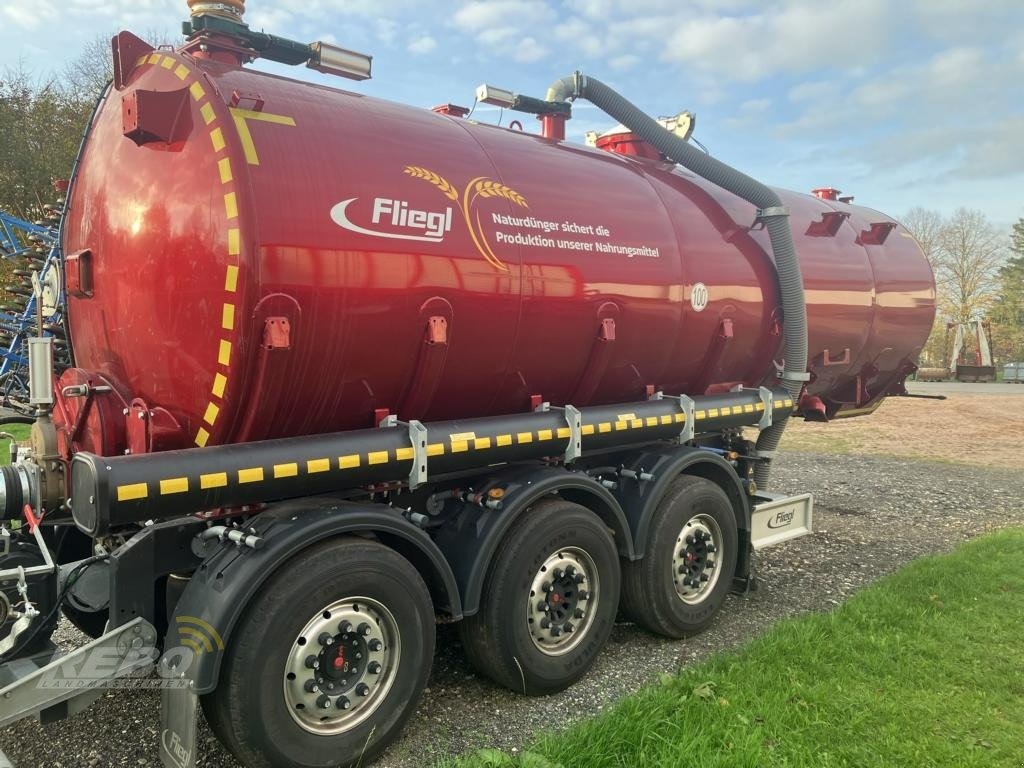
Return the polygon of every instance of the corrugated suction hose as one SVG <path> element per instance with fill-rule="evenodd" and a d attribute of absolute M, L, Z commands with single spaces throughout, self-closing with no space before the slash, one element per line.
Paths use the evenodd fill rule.
<path fill-rule="evenodd" d="M 669 158 L 705 179 L 756 206 L 759 219 L 765 223 L 769 236 L 778 277 L 783 318 L 783 344 L 784 366 L 779 375 L 782 385 L 797 402 L 807 377 L 807 323 L 803 281 L 786 209 L 778 195 L 767 186 L 703 152 L 667 130 L 626 99 L 599 80 L 578 73 L 555 82 L 549 89 L 546 97 L 549 102 L 585 98 Z M 770 462 L 781 439 L 785 421 L 762 430 L 757 441 L 757 453 L 766 460 L 758 465 L 755 476 L 758 487 L 767 488 L 770 472 Z"/>

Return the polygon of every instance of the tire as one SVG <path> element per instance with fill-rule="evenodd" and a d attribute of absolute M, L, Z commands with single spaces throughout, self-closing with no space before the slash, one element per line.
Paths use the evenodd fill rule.
<path fill-rule="evenodd" d="M 216 736 L 242 764 L 250 767 L 325 768 L 369 763 L 397 736 L 415 707 L 432 668 L 435 634 L 431 597 L 421 576 L 405 558 L 377 542 L 342 537 L 309 548 L 291 559 L 273 575 L 246 610 L 231 635 L 216 690 L 201 699 L 205 715 Z M 305 677 L 325 680 L 313 691 L 304 690 Z M 311 657 L 324 661 L 317 669 L 308 669 L 303 659 Z M 325 696 L 330 703 L 321 710 L 319 700 Z M 318 639 L 334 633 L 329 643 Z"/>
<path fill-rule="evenodd" d="M 528 695 L 550 694 L 567 688 L 586 673 L 605 644 L 614 625 L 620 589 L 620 567 L 616 547 L 608 529 L 594 513 L 582 506 L 551 497 L 528 510 L 498 547 L 484 583 L 483 599 L 479 612 L 460 623 L 461 639 L 471 662 L 478 671 L 511 690 Z M 545 585 L 551 589 L 547 612 L 540 610 Z"/>
<path fill-rule="evenodd" d="M 622 613 L 637 624 L 657 634 L 673 638 L 681 638 L 700 632 L 710 624 L 721 607 L 730 589 L 736 565 L 738 542 L 736 518 L 729 498 L 719 486 L 705 478 L 683 475 L 672 482 L 653 514 L 647 536 L 647 550 L 642 560 L 623 564 Z M 695 587 L 682 583 L 696 573 L 709 577 Z M 698 535 L 707 532 L 713 534 L 713 540 L 700 541 Z M 706 552 L 709 542 L 715 551 Z M 685 573 L 679 573 L 680 568 L 687 568 Z"/>

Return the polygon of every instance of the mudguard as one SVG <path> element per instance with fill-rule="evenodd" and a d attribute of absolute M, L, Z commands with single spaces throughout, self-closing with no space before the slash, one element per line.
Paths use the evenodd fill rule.
<path fill-rule="evenodd" d="M 633 537 L 633 545 L 638 559 L 644 555 L 647 545 L 648 531 L 654 513 L 672 481 L 682 473 L 704 477 L 716 483 L 728 495 L 736 515 L 739 535 L 737 565 L 734 583 L 736 589 L 745 590 L 750 572 L 750 537 L 752 506 L 737 471 L 723 457 L 713 452 L 690 446 L 668 446 L 633 453 L 623 461 L 625 467 L 638 473 L 643 472 L 653 475 L 653 480 L 644 480 L 622 477 L 618 487 L 613 493 L 627 518 Z"/>
<path fill-rule="evenodd" d="M 628 521 L 615 497 L 598 481 L 585 473 L 554 466 L 520 467 L 497 473 L 482 486 L 483 491 L 501 488 L 500 507 L 495 509 L 464 502 L 453 524 L 443 527 L 435 541 L 451 566 L 463 600 L 463 615 L 473 615 L 478 611 L 484 580 L 499 543 L 523 512 L 543 496 L 557 493 L 562 498 L 585 506 L 598 514 L 613 533 L 620 556 L 635 559 L 634 540 Z"/>
<path fill-rule="evenodd" d="M 277 505 L 252 520 L 248 530 L 260 539 L 259 548 L 221 544 L 198 568 L 177 603 L 168 629 L 160 673 L 170 678 L 187 678 L 195 695 L 208 693 L 216 687 L 222 657 L 231 633 L 249 602 L 281 565 L 302 549 L 329 537 L 347 533 L 373 535 L 408 558 L 423 576 L 435 600 L 436 608 L 456 619 L 462 616 L 461 600 L 455 578 L 443 555 L 429 537 L 395 510 L 378 505 L 322 497 L 298 500 Z"/>

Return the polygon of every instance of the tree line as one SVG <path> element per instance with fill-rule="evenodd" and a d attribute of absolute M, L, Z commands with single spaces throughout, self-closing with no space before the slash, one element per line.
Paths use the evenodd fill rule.
<path fill-rule="evenodd" d="M 934 326 L 922 355 L 922 366 L 949 367 L 952 363 L 948 325 L 981 319 L 990 323 L 993 356 L 997 362 L 1024 362 L 1024 217 L 1015 223 L 1008 234 L 991 223 L 982 211 L 961 208 L 946 218 L 934 210 L 916 207 L 902 217 L 902 222 L 917 239 L 935 274 L 938 307 Z"/>

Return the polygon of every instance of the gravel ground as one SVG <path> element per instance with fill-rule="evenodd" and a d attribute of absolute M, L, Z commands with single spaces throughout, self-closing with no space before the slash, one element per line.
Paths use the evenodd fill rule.
<path fill-rule="evenodd" d="M 663 671 L 672 671 L 748 640 L 780 618 L 805 612 L 827 610 L 864 585 L 919 556 L 949 550 L 963 540 L 1003 527 L 1024 525 L 1024 475 L 1018 470 L 1000 470 L 877 457 L 790 453 L 778 460 L 774 489 L 816 494 L 815 534 L 763 552 L 756 558 L 761 588 L 745 597 L 730 597 L 718 621 L 703 635 L 683 641 L 660 640 L 628 624 L 618 625 L 596 665 L 581 682 L 563 693 L 531 700 L 505 691 L 470 670 L 453 626 L 439 626 L 437 656 L 427 692 L 402 737 L 377 764 L 382 768 L 419 768 L 435 760 L 488 745 L 515 751 L 540 730 L 561 728 L 597 712 L 656 679 Z M 0 732 L 0 744 L 18 768 L 159 765 L 156 748 L 159 711 L 159 696 L 146 692 L 111 693 L 71 721 L 45 727 L 27 720 Z M 200 765 L 212 768 L 237 765 L 201 725 Z M 60 640 L 75 643 L 74 630 L 62 624 Z"/>

